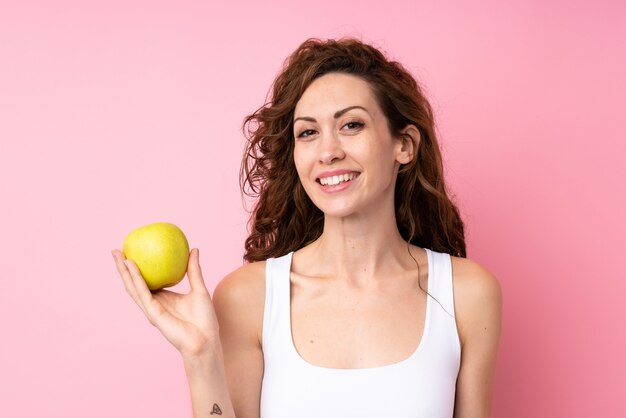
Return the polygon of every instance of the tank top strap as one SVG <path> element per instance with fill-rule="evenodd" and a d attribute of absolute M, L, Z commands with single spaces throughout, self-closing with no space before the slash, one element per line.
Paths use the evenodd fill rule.
<path fill-rule="evenodd" d="M 441 253 L 426 249 L 430 254 L 430 260 L 432 264 L 429 267 L 429 277 L 428 292 L 439 301 L 441 307 L 451 315 L 454 316 L 454 306 L 453 287 L 451 261 L 450 255 L 445 253 Z"/>
<path fill-rule="evenodd" d="M 266 279 L 265 306 L 263 323 L 262 342 L 264 350 L 271 344 L 276 347 L 288 347 L 287 341 L 283 341 L 284 327 L 289 328 L 290 308 L 289 304 L 290 300 L 290 278 L 291 262 L 293 251 L 283 256 L 276 258 L 270 258 L 266 260 Z"/>
<path fill-rule="evenodd" d="M 431 325 L 436 331 L 437 336 L 432 336 L 433 339 L 439 339 L 445 347 L 452 347 L 454 351 L 460 353 L 460 341 L 456 324 L 454 301 L 454 297 L 452 263 L 451 256 L 446 253 L 441 253 L 426 249 L 430 254 L 428 293 L 433 296 L 436 300 L 431 300 L 432 311 L 430 317 Z"/>

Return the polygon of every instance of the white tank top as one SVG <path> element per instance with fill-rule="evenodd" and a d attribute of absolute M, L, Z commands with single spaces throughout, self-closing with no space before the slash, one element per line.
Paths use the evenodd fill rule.
<path fill-rule="evenodd" d="M 460 346 L 454 314 L 451 260 L 449 254 L 439 253 L 426 249 L 428 257 L 428 292 L 437 299 L 439 303 L 428 296 L 423 335 L 420 343 L 411 356 L 397 363 L 379 367 L 352 369 L 336 369 L 313 365 L 304 360 L 295 349 L 291 332 L 290 307 L 290 276 L 292 252 L 279 258 L 268 259 L 266 263 L 266 292 L 262 339 L 264 358 L 264 372 L 261 397 L 261 418 L 379 418 L 383 417 L 404 418 L 453 418 L 456 382 L 460 365 Z"/>

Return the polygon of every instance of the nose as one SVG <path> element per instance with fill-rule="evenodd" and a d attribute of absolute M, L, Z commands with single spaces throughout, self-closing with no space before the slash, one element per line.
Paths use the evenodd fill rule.
<path fill-rule="evenodd" d="M 340 140 L 335 133 L 330 133 L 323 136 L 319 142 L 320 146 L 319 153 L 319 162 L 323 164 L 331 164 L 337 160 L 341 160 L 345 157 L 345 153 L 343 149 L 342 144 Z"/>

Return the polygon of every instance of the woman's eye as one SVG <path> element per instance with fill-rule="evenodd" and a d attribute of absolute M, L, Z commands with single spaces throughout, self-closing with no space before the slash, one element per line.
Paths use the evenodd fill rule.
<path fill-rule="evenodd" d="M 306 129 L 308 130 L 304 130 L 297 135 L 298 138 L 305 138 L 314 134 L 315 132 L 315 131 L 311 129 Z"/>
<path fill-rule="evenodd" d="M 345 127 L 349 130 L 354 130 L 362 128 L 364 125 L 364 123 L 356 121 L 352 121 L 347 123 L 343 126 Z"/>

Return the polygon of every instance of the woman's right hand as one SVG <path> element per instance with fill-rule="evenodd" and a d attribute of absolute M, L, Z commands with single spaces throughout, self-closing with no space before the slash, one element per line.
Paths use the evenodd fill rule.
<path fill-rule="evenodd" d="M 142 310 L 151 324 L 158 328 L 168 341 L 178 349 L 184 358 L 190 358 L 206 354 L 219 345 L 219 326 L 211 298 L 203 279 L 199 261 L 199 249 L 192 249 L 190 253 L 187 272 L 191 290 L 186 294 L 182 294 L 163 289 L 150 292 L 136 264 L 130 260 L 125 259 L 124 254 L 118 250 L 112 251 L 116 266 L 127 292 Z"/>

